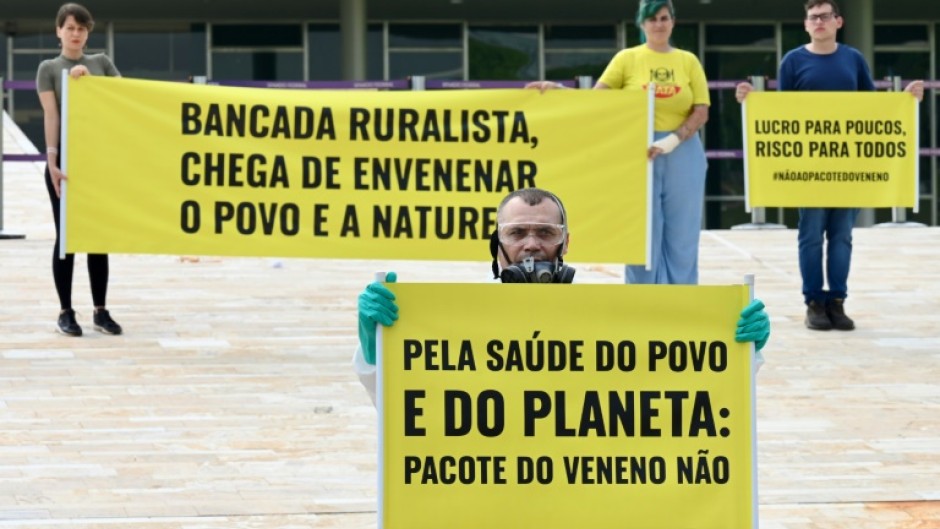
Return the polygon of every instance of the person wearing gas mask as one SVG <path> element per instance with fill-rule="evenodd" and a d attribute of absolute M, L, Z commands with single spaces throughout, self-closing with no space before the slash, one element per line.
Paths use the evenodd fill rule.
<path fill-rule="evenodd" d="M 490 246 L 494 278 L 504 283 L 572 283 L 576 270 L 562 261 L 569 247 L 569 234 L 565 209 L 560 199 L 552 193 L 538 188 L 524 188 L 512 192 L 502 200 L 497 210 L 497 230 L 491 235 Z M 381 282 L 376 281 L 368 285 L 358 297 L 359 345 L 353 359 L 353 366 L 375 404 L 375 385 L 376 323 L 391 327 L 399 318 L 395 295 Z M 770 333 L 769 318 L 761 301 L 755 298 L 741 313 L 736 330 L 736 341 L 741 342 L 754 342 L 758 351 L 766 344 Z M 398 279 L 394 271 L 386 275 L 385 282 L 393 283 Z"/>
<path fill-rule="evenodd" d="M 573 283 L 575 269 L 564 264 L 563 257 L 567 252 L 569 239 L 566 212 L 560 200 L 552 193 L 536 188 L 524 188 L 511 193 L 503 199 L 497 209 L 497 230 L 491 235 L 490 246 L 494 279 L 499 279 L 503 283 Z"/>

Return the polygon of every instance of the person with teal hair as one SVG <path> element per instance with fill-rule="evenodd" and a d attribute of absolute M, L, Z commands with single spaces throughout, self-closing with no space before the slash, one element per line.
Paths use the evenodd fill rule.
<path fill-rule="evenodd" d="M 675 8 L 670 0 L 642 0 L 636 14 L 636 23 L 641 32 L 641 44 L 622 50 L 614 56 L 595 85 L 594 89 L 646 90 L 655 85 L 654 141 L 648 148 L 648 158 L 653 164 L 650 268 L 629 265 L 625 267 L 625 282 L 639 284 L 698 284 L 698 255 L 707 166 L 704 148 L 697 132 L 707 122 L 710 99 L 705 73 L 697 57 L 691 53 L 672 47 L 671 38 L 675 23 Z M 536 81 L 526 86 L 543 90 L 561 86 L 549 81 Z"/>
<path fill-rule="evenodd" d="M 636 23 L 641 31 L 641 44 L 621 51 L 613 59 L 595 85 L 597 89 L 647 90 L 650 84 L 655 84 L 654 140 L 648 150 L 648 157 L 653 162 L 651 246 L 651 266 L 649 270 L 642 266 L 625 266 L 626 282 L 642 284 L 698 284 L 698 253 L 707 166 L 704 148 L 697 132 L 707 122 L 710 99 L 705 73 L 697 57 L 691 53 L 673 47 L 671 43 L 672 32 L 675 26 L 675 8 L 670 0 L 642 0 L 636 15 Z"/>
<path fill-rule="evenodd" d="M 675 19 L 675 10 L 670 0 L 652 0 L 648 1 L 641 1 L 640 5 L 637 11 L 635 21 L 637 27 L 641 30 L 640 35 L 641 44 L 647 42 L 645 31 L 643 31 L 644 22 L 648 19 L 655 18 L 664 7 L 672 19 Z"/>

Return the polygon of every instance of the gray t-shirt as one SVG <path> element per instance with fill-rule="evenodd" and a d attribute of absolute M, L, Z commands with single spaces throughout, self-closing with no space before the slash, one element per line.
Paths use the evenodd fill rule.
<path fill-rule="evenodd" d="M 92 55 L 84 55 L 78 60 L 69 59 L 61 55 L 53 59 L 43 60 L 38 69 L 36 82 L 38 93 L 54 90 L 58 107 L 61 112 L 61 73 L 63 69 L 68 70 L 77 65 L 85 65 L 92 75 L 103 76 L 120 76 L 119 72 L 109 57 L 104 54 L 96 54 Z"/>

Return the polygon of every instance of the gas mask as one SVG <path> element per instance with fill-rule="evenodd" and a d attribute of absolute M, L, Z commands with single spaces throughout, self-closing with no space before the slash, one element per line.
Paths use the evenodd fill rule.
<path fill-rule="evenodd" d="M 567 241 L 567 217 L 564 207 L 558 198 L 548 192 L 548 198 L 557 205 L 561 218 L 560 224 L 544 222 L 510 222 L 498 225 L 490 237 L 490 253 L 493 259 L 492 268 L 494 279 L 499 279 L 504 283 L 572 283 L 575 273 L 575 269 L 564 264 L 562 257 L 565 252 Z M 524 257 L 521 262 L 514 263 L 501 270 L 498 261 L 498 253 L 501 252 L 507 263 L 511 261 L 502 241 L 512 244 L 521 244 L 531 236 L 540 240 L 543 247 L 555 246 L 554 260 L 536 260 L 534 256 Z"/>
<path fill-rule="evenodd" d="M 522 262 L 511 265 L 501 271 L 497 259 L 497 252 L 502 251 L 505 257 L 506 253 L 499 242 L 497 234 L 494 230 L 490 240 L 490 251 L 493 258 L 492 267 L 494 279 L 500 279 L 502 283 L 572 283 L 576 270 L 572 267 L 565 265 L 560 257 L 550 261 L 537 261 L 532 257 L 524 258 Z"/>
<path fill-rule="evenodd" d="M 552 261 L 537 261 L 532 257 L 525 257 L 521 263 L 513 264 L 502 270 L 499 277 L 502 283 L 572 283 L 575 273 L 575 269 L 564 264 L 557 259 Z"/>

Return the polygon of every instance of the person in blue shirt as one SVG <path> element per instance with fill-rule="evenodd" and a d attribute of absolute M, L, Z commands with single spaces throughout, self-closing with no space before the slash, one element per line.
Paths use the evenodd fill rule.
<path fill-rule="evenodd" d="M 848 294 L 848 278 L 852 253 L 852 229 L 859 212 L 859 208 L 800 208 L 798 231 L 799 264 L 803 282 L 803 294 L 807 310 L 804 324 L 811 330 L 854 330 L 855 322 L 845 314 L 844 302 Z M 821 91 L 873 91 L 875 87 L 869 68 L 863 55 L 857 50 L 836 40 L 838 31 L 844 23 L 836 0 L 809 0 L 805 5 L 805 29 L 811 38 L 810 43 L 790 51 L 784 57 L 779 67 L 778 90 Z M 923 81 L 914 81 L 904 88 L 920 101 L 923 96 Z M 753 87 L 748 83 L 740 83 L 736 89 L 736 99 L 742 103 Z M 825 246 L 825 264 L 823 260 L 824 237 L 828 242 Z M 829 284 L 826 291 L 824 281 Z"/>

